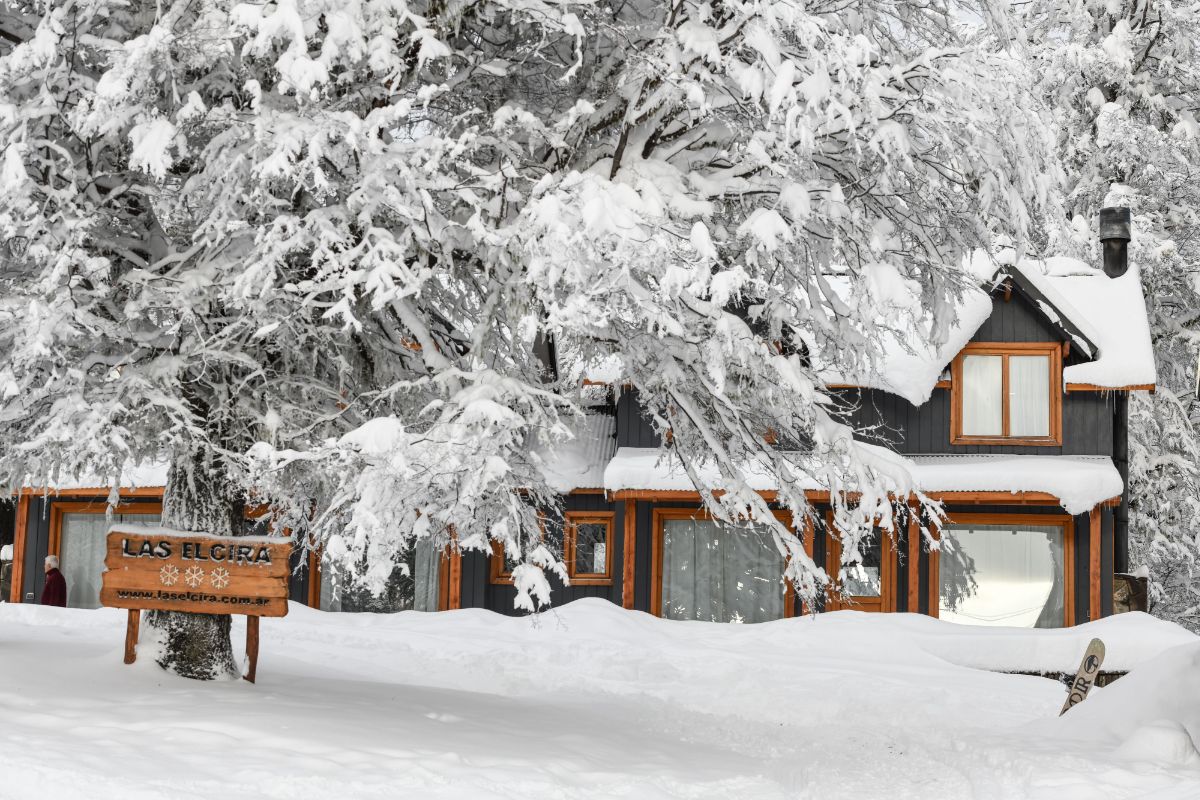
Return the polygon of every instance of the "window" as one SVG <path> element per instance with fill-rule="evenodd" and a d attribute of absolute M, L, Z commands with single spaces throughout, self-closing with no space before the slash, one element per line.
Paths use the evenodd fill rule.
<path fill-rule="evenodd" d="M 834 530 L 831 513 L 826 519 L 831 533 L 828 541 L 826 570 L 838 583 L 842 595 L 832 595 L 827 606 L 829 610 L 848 609 L 864 611 L 888 611 L 894 608 L 892 557 L 888 533 L 878 526 L 860 540 L 858 554 L 851 558 L 843 558 L 843 548 L 840 538 L 832 534 Z"/>
<path fill-rule="evenodd" d="M 121 523 L 140 525 L 158 525 L 162 506 L 158 503 L 121 503 L 110 518 L 106 516 L 107 505 L 106 501 L 52 501 L 51 509 L 50 537 L 47 551 L 59 557 L 61 570 L 67 585 L 67 607 L 91 609 L 100 607 L 100 592 L 107 548 L 107 532 L 110 525 Z"/>
<path fill-rule="evenodd" d="M 792 614 L 793 597 L 782 580 L 785 564 L 768 526 L 755 524 L 732 526 L 710 518 L 703 511 L 682 509 L 655 509 L 655 538 L 653 571 L 661 580 L 652 611 L 668 619 L 750 623 L 779 619 Z"/>
<path fill-rule="evenodd" d="M 326 556 L 322 558 L 319 582 L 319 607 L 323 611 L 392 613 L 405 610 L 438 611 L 440 601 L 442 548 L 436 547 L 434 537 L 425 537 L 416 541 L 405 555 L 404 566 L 392 565 L 377 593 L 357 579 L 369 569 L 365 563 L 355 566 L 360 575 L 353 576 L 338 572 Z"/>
<path fill-rule="evenodd" d="M 1052 446 L 1061 444 L 1061 347 L 1058 343 L 1011 343 L 1007 344 L 969 344 L 955 360 L 952 367 L 952 444 L 1002 444 L 1009 443 Z"/>
<path fill-rule="evenodd" d="M 953 523 L 940 530 L 943 546 L 938 558 L 938 617 L 961 624 L 1031 628 L 1055 628 L 1070 624 L 1072 615 L 1072 527 L 1069 519 L 1050 516 L 1018 515 L 995 515 L 989 516 L 955 515 Z"/>
<path fill-rule="evenodd" d="M 564 558 L 572 585 L 612 585 L 612 563 L 611 536 L 613 521 L 613 512 L 566 512 L 566 521 L 564 529 Z"/>

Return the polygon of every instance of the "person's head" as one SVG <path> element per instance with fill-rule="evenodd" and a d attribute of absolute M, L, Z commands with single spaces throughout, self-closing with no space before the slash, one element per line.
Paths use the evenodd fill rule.
<path fill-rule="evenodd" d="M 58 556 L 50 555 L 45 558 L 44 567 L 45 571 L 48 572 L 54 569 L 58 569 L 60 564 Z"/>

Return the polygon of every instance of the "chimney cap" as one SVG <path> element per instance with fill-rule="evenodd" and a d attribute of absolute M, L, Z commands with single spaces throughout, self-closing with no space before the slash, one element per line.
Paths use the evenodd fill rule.
<path fill-rule="evenodd" d="M 1114 240 L 1131 241 L 1131 210 L 1127 207 L 1106 207 L 1100 209 L 1099 238 L 1103 241 Z"/>

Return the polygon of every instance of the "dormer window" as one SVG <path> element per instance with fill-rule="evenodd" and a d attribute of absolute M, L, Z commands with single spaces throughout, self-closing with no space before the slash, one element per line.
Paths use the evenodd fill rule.
<path fill-rule="evenodd" d="M 957 445 L 998 445 L 1013 444 L 1049 446 L 1061 446 L 1061 345 L 1057 343 L 972 343 L 965 348 L 953 362 L 952 381 L 951 443 Z"/>

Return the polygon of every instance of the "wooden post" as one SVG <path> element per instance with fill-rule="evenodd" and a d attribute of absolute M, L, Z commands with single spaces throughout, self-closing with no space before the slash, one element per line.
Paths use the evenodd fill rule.
<path fill-rule="evenodd" d="M 636 542 L 636 500 L 626 500 L 624 506 L 623 569 L 622 582 L 622 606 L 626 609 L 633 609 L 635 605 L 635 592 Z"/>
<path fill-rule="evenodd" d="M 136 657 L 136 646 L 138 642 L 140 622 L 140 610 L 134 609 L 128 610 L 127 629 L 125 642 L 124 663 L 127 665 L 135 663 Z"/>
<path fill-rule="evenodd" d="M 928 600 L 929 604 L 928 615 L 935 618 L 939 618 L 940 608 L 940 551 L 931 549 L 928 555 Z M 940 541 L 940 533 L 936 526 L 931 524 L 929 530 L 934 542 Z"/>
<path fill-rule="evenodd" d="M 246 649 L 248 660 L 248 669 L 244 679 L 251 683 L 255 683 L 259 644 L 259 616 L 247 616 Z"/>
<path fill-rule="evenodd" d="M 908 572 L 907 595 L 907 612 L 912 613 L 919 613 L 920 588 L 919 583 L 919 561 L 921 550 L 919 516 L 920 510 L 917 504 L 908 505 L 909 512 L 907 536 L 908 536 Z"/>
<path fill-rule="evenodd" d="M 1101 506 L 1097 505 L 1089 513 L 1090 530 L 1089 543 L 1089 620 L 1098 620 L 1101 615 Z"/>

